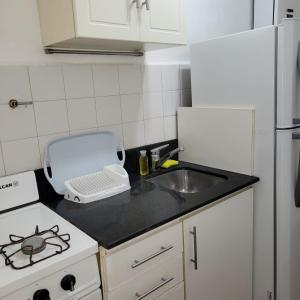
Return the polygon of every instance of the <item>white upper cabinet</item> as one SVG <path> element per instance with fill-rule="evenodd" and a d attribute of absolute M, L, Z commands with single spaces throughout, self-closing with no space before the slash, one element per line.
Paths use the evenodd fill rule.
<path fill-rule="evenodd" d="M 147 42 L 170 43 L 185 44 L 185 0 L 143 0 L 141 8 L 141 37 L 142 41 Z"/>
<path fill-rule="evenodd" d="M 106 50 L 142 50 L 145 43 L 168 44 L 185 44 L 185 8 L 186 0 L 63 0 L 38 0 L 42 37 L 44 46 L 79 49 L 84 48 Z"/>
<path fill-rule="evenodd" d="M 74 0 L 74 10 L 76 21 L 76 33 L 78 37 L 102 38 L 107 39 L 132 40 L 136 41 L 139 39 L 138 12 L 136 5 L 130 0 Z"/>

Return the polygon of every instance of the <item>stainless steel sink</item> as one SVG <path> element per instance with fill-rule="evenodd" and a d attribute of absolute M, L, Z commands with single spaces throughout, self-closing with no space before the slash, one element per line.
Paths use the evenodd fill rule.
<path fill-rule="evenodd" d="M 198 193 L 209 188 L 211 188 L 221 183 L 226 181 L 227 179 L 221 176 L 209 174 L 198 171 L 187 169 L 179 169 L 148 179 L 147 181 L 158 185 L 161 187 L 173 190 L 174 191 L 182 193 Z"/>

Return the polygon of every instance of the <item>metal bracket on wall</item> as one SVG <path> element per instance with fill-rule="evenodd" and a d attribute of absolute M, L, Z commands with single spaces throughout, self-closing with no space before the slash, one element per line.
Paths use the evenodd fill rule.
<path fill-rule="evenodd" d="M 139 57 L 144 55 L 144 51 L 121 51 L 105 50 L 101 50 L 81 49 L 77 49 L 59 48 L 45 48 L 45 53 L 48 54 L 80 54 L 99 55 L 108 55 L 127 56 L 132 56 Z"/>

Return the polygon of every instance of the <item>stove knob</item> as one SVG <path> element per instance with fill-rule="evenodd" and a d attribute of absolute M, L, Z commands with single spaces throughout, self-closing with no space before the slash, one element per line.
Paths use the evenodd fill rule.
<path fill-rule="evenodd" d="M 42 290 L 38 290 L 34 293 L 33 297 L 33 300 L 51 300 L 49 292 L 47 289 L 40 289 Z"/>
<path fill-rule="evenodd" d="M 74 287 L 76 283 L 76 280 L 75 276 L 71 275 L 67 275 L 62 279 L 61 284 L 62 289 L 66 290 L 67 291 L 74 291 L 75 287 Z"/>

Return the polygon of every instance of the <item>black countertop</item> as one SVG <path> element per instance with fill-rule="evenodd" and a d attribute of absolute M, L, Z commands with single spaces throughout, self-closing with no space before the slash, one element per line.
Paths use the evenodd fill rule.
<path fill-rule="evenodd" d="M 65 200 L 59 195 L 51 193 L 42 193 L 41 201 L 50 208 L 96 240 L 102 246 L 108 250 L 144 233 L 206 205 L 253 184 L 259 180 L 257 177 L 250 176 L 207 167 L 183 162 L 181 162 L 179 166 L 168 170 L 158 172 L 150 177 L 176 169 L 185 168 L 190 168 L 204 172 L 221 175 L 228 179 L 224 182 L 220 183 L 213 188 L 209 188 L 201 193 L 191 194 L 182 194 L 162 188 L 152 183 L 148 182 L 142 177 L 135 175 L 130 175 L 131 190 L 109 198 L 87 204 L 80 204 Z"/>

